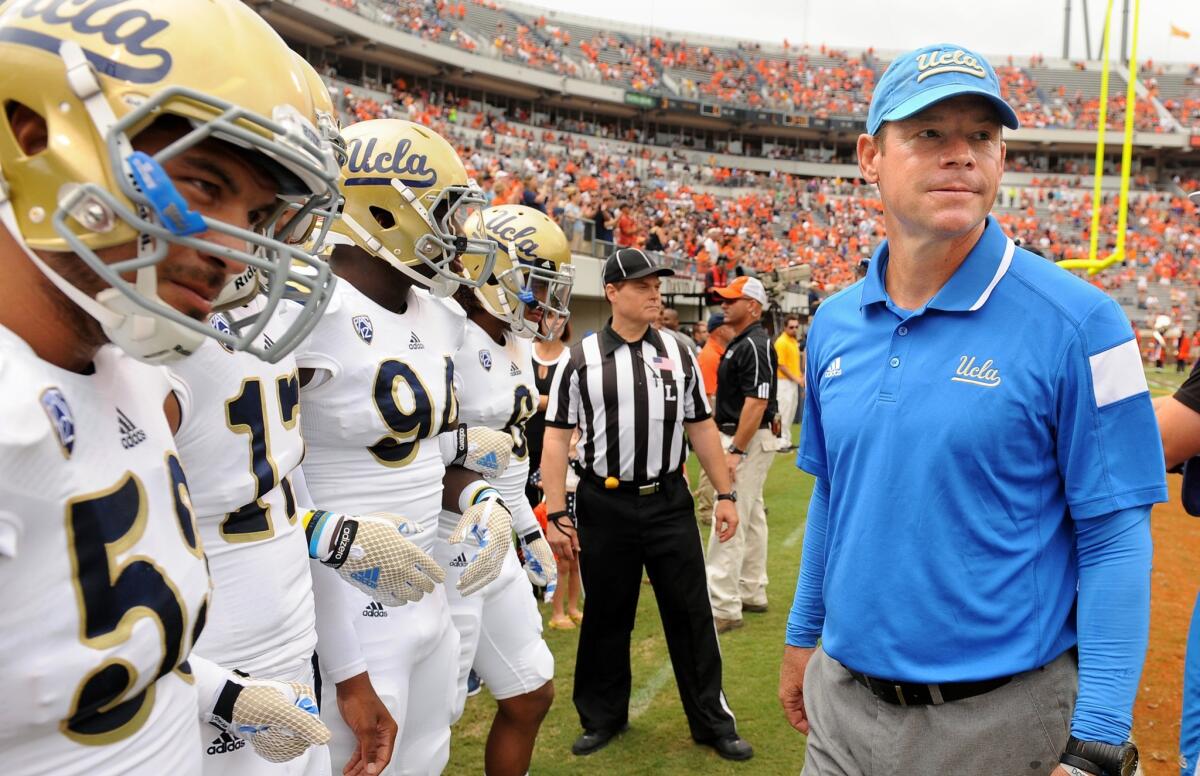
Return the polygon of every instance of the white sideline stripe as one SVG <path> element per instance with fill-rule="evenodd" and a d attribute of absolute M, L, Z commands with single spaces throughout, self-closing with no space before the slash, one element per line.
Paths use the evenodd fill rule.
<path fill-rule="evenodd" d="M 785 538 L 782 544 L 783 548 L 791 548 L 798 544 L 803 537 L 806 524 L 806 522 L 802 522 Z"/>
<path fill-rule="evenodd" d="M 1135 339 L 1127 342 L 1091 356 L 1089 360 L 1096 403 L 1097 407 L 1103 407 L 1149 390 Z"/>
<path fill-rule="evenodd" d="M 629 715 L 631 719 L 635 719 L 648 710 L 654 699 L 671 678 L 673 674 L 672 665 L 668 658 L 646 684 L 638 689 L 631 698 Z"/>

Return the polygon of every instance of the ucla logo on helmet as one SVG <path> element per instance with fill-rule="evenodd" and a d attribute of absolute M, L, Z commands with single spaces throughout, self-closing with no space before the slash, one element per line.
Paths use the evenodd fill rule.
<path fill-rule="evenodd" d="M 485 229 L 489 237 L 498 241 L 503 245 L 513 244 L 519 254 L 532 259 L 536 259 L 541 246 L 533 237 L 537 230 L 535 226 L 530 225 L 520 228 L 513 222 L 520 218 L 518 214 L 508 213 L 501 211 L 495 214 L 485 222 Z"/>
<path fill-rule="evenodd" d="M 365 143 L 360 139 L 350 140 L 346 168 L 349 173 L 362 174 L 379 174 L 383 177 L 366 177 L 348 178 L 345 185 L 390 185 L 392 178 L 396 176 L 402 183 L 414 188 L 427 188 L 435 185 L 438 179 L 437 171 L 429 167 L 428 155 L 411 152 L 412 141 L 407 138 L 400 139 L 393 149 L 376 152 L 377 138 L 369 138 Z"/>
<path fill-rule="evenodd" d="M 373 338 L 373 326 L 369 317 L 365 315 L 353 316 L 352 323 L 357 334 L 366 344 L 371 345 Z"/>
<path fill-rule="evenodd" d="M 100 73 L 119 79 L 141 84 L 155 83 L 163 80 L 171 70 L 173 60 L 168 50 L 148 45 L 153 38 L 169 28 L 170 23 L 140 8 L 117 8 L 126 0 L 27 0 L 12 7 L 15 14 L 8 16 L 9 25 L 0 30 L 0 41 L 32 46 L 57 55 L 63 40 L 40 29 L 27 29 L 19 26 L 21 19 L 35 19 L 50 27 L 67 27 L 77 36 L 95 36 L 98 43 L 121 46 L 134 61 L 117 61 L 101 55 L 80 44 L 87 58 Z"/>
<path fill-rule="evenodd" d="M 486 372 L 491 370 L 493 362 L 490 350 L 485 349 L 481 349 L 478 353 L 479 361 Z"/>
<path fill-rule="evenodd" d="M 49 387 L 41 394 L 40 401 L 55 432 L 64 456 L 69 459 L 75 442 L 75 424 L 73 415 L 62 392 L 56 387 Z"/>

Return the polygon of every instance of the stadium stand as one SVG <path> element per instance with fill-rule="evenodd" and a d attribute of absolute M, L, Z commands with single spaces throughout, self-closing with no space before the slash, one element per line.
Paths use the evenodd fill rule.
<path fill-rule="evenodd" d="M 621 113 L 619 96 L 610 110 L 593 99 L 587 109 L 570 100 L 513 99 L 495 88 L 457 84 L 414 70 L 361 67 L 345 52 L 314 45 L 309 55 L 329 76 L 348 72 L 331 89 L 346 121 L 395 115 L 430 125 L 453 141 L 491 201 L 535 203 L 560 222 L 577 253 L 601 256 L 624 244 L 660 252 L 681 274 L 698 279 L 715 262 L 731 257 L 746 271 L 768 274 L 801 267 L 809 271 L 812 297 L 823 297 L 855 281 L 855 267 L 885 235 L 875 190 L 857 180 L 853 145 L 874 85 L 889 59 L 869 47 L 854 53 L 824 47 L 701 38 L 696 42 L 588 19 L 481 0 L 454 3 L 411 0 L 322 0 L 397 30 L 474 54 L 662 100 L 658 113 Z M 994 59 L 1004 93 L 1037 142 L 1010 141 L 1007 174 L 994 211 L 1011 235 L 1050 260 L 1087 257 L 1091 231 L 1093 144 L 1099 117 L 1099 63 L 1051 61 L 1038 57 Z M 1152 141 L 1136 150 L 1125 261 L 1087 279 L 1116 297 L 1139 327 L 1162 312 L 1194 329 L 1200 300 L 1200 229 L 1185 191 L 1200 187 L 1197 164 L 1171 148 L 1187 148 L 1184 139 Z M 1134 127 L 1157 138 L 1187 134 L 1200 116 L 1200 68 L 1146 62 L 1140 65 Z M 807 117 L 790 136 L 759 136 L 665 112 L 677 100 Z M 1102 255 L 1113 249 L 1117 224 L 1116 177 L 1103 179 L 1099 244 Z M 1127 69 L 1113 68 L 1106 122 L 1111 131 L 1123 127 Z M 1103 163 L 1106 177 L 1119 171 L 1119 134 Z"/>

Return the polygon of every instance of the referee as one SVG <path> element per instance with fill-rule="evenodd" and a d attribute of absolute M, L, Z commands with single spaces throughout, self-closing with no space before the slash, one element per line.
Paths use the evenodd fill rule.
<path fill-rule="evenodd" d="M 602 748 L 627 727 L 630 692 L 630 643 L 644 566 L 653 585 L 681 698 L 693 739 L 730 760 L 748 760 L 754 750 L 736 734 L 735 721 L 723 694 L 721 657 L 706 591 L 704 558 L 694 516 L 693 501 L 681 471 L 691 444 L 718 493 L 714 521 L 721 542 L 734 536 L 738 520 L 718 433 L 712 420 L 696 360 L 678 341 L 651 328 L 661 309 L 660 276 L 673 275 L 638 249 L 619 249 L 606 261 L 603 277 L 613 316 L 602 330 L 573 345 L 555 372 L 547 407 L 542 467 L 549 522 L 548 538 L 559 557 L 570 558 L 578 551 L 588 608 L 579 639 L 573 697 L 584 730 L 571 749 L 575 755 L 587 755 Z M 569 440 L 577 425 L 581 434 L 577 447 L 580 478 L 576 496 L 577 534 L 565 507 L 565 481 Z"/>

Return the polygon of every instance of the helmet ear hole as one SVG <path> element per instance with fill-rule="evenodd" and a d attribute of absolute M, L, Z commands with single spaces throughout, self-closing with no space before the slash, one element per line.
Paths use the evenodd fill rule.
<path fill-rule="evenodd" d="M 7 124 L 7 128 L 22 151 L 27 156 L 33 156 L 45 150 L 48 146 L 48 130 L 45 118 L 31 108 L 22 103 L 15 101 L 8 101 L 4 106 L 4 114 Z"/>
<path fill-rule="evenodd" d="M 388 229 L 395 227 L 396 223 L 394 215 L 389 211 L 383 208 L 376 206 L 370 206 L 369 210 L 372 216 L 381 228 Z"/>

